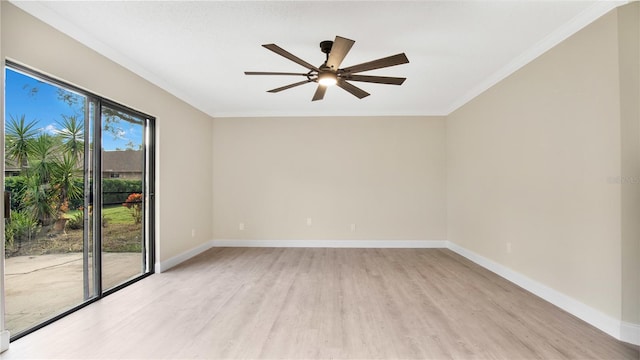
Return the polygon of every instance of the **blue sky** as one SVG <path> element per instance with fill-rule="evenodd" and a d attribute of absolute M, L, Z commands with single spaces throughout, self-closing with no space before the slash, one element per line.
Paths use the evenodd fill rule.
<path fill-rule="evenodd" d="M 44 133 L 54 134 L 60 127 L 57 123 L 63 120 L 62 115 L 70 116 L 77 115 L 79 119 L 84 119 L 83 111 L 78 107 L 73 107 L 58 98 L 58 87 L 49 84 L 44 82 L 40 82 L 31 77 L 7 68 L 5 84 L 5 118 L 7 123 L 12 117 L 19 119 L 24 113 L 27 123 L 35 119 L 38 123 L 37 128 Z M 108 150 L 125 149 L 128 143 L 133 142 L 136 146 L 142 143 L 142 126 L 138 124 L 132 124 L 121 120 L 115 132 L 104 132 L 103 137 L 103 149 Z"/>

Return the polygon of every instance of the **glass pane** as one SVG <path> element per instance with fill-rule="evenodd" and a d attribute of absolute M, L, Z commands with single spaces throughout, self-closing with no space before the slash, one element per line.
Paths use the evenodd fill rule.
<path fill-rule="evenodd" d="M 146 272 L 145 225 L 145 205 L 144 176 L 145 172 L 144 131 L 144 120 L 127 112 L 103 106 L 102 111 L 102 269 L 103 290 L 107 290 Z"/>
<path fill-rule="evenodd" d="M 11 192 L 11 220 L 5 220 L 5 245 L 6 327 L 15 335 L 73 307 L 96 295 L 93 287 L 87 286 L 89 279 L 88 268 L 92 262 L 90 249 L 86 242 L 88 221 L 91 209 L 87 208 L 86 185 L 89 174 L 85 166 L 86 149 L 90 147 L 91 139 L 87 145 L 85 126 L 88 121 L 88 99 L 80 94 L 7 68 L 5 94 L 5 190 Z"/>
<path fill-rule="evenodd" d="M 86 175 L 84 183 L 85 199 L 85 204 L 84 208 L 87 209 L 84 213 L 84 251 L 85 255 L 83 269 L 85 275 L 84 292 L 86 298 L 90 298 L 91 294 L 99 295 L 99 288 L 96 284 L 96 279 L 99 274 L 99 270 L 94 262 L 95 254 L 101 253 L 96 250 L 96 244 L 94 234 L 94 228 L 96 221 L 93 210 L 94 178 L 94 156 L 86 156 L 84 160 L 84 166 Z M 97 121 L 97 103 L 95 99 L 90 99 L 89 105 L 86 109 L 86 119 L 85 123 L 87 143 L 85 145 L 85 153 L 94 155 L 95 151 L 94 142 L 95 125 Z"/>

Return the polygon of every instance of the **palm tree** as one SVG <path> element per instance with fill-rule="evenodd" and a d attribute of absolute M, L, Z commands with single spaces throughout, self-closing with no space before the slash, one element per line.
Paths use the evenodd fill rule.
<path fill-rule="evenodd" d="M 14 160 L 23 172 L 28 166 L 28 160 L 30 153 L 30 145 L 38 131 L 34 128 L 37 124 L 36 120 L 26 123 L 25 115 L 21 115 L 19 119 L 17 119 L 10 114 L 10 119 L 7 125 L 6 148 L 6 156 L 9 158 Z"/>
<path fill-rule="evenodd" d="M 59 209 L 69 202 L 67 201 L 81 198 L 83 194 L 83 188 L 79 186 L 77 180 L 81 172 L 77 165 L 76 158 L 70 154 L 64 154 L 61 159 L 54 162 L 52 177 L 51 181 L 58 193 Z"/>
<path fill-rule="evenodd" d="M 34 163 L 28 175 L 36 177 L 40 184 L 44 185 L 49 183 L 53 172 L 54 164 L 56 160 L 56 151 L 55 142 L 52 136 L 47 134 L 42 134 L 30 143 L 30 153 L 34 162 Z"/>
<path fill-rule="evenodd" d="M 84 151 L 84 121 L 79 120 L 76 115 L 70 116 L 62 115 L 64 121 L 56 123 L 62 127 L 62 129 L 55 132 L 62 138 L 64 151 L 70 153 L 76 159 L 80 159 L 80 158 Z"/>
<path fill-rule="evenodd" d="M 41 183 L 37 176 L 29 176 L 27 180 L 23 195 L 23 205 L 33 217 L 39 220 L 42 225 L 50 225 L 52 220 L 55 216 L 57 211 L 56 206 L 56 200 L 51 187 Z"/>

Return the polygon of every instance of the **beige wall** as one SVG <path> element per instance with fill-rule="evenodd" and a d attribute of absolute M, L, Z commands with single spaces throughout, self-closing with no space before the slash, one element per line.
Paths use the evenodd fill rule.
<path fill-rule="evenodd" d="M 211 239 L 212 198 L 211 187 L 212 178 L 211 143 L 211 118 L 143 79 L 20 10 L 6 1 L 2 1 L 2 51 L 7 58 L 20 63 L 156 117 L 157 121 L 157 196 L 159 213 L 157 219 L 158 260 L 164 260 L 197 246 Z M 196 229 L 196 237 L 191 237 L 191 229 Z"/>
<path fill-rule="evenodd" d="M 288 118 L 220 118 L 214 120 L 213 138 L 214 168 L 213 190 L 214 196 L 214 239 L 294 239 L 445 240 L 446 234 L 445 122 L 442 117 L 292 117 Z M 247 226 L 243 232 L 238 229 L 241 221 Z M 306 226 L 307 217 L 312 219 L 312 226 Z M 351 224 L 356 224 L 356 232 L 351 231 Z"/>
<path fill-rule="evenodd" d="M 621 175 L 622 203 L 622 320 L 631 323 L 640 324 L 640 2 L 635 2 L 618 9 L 620 81 L 622 163 Z"/>
<path fill-rule="evenodd" d="M 158 219 L 159 260 L 164 260 L 214 239 L 321 239 L 449 240 L 553 288 L 615 318 L 639 324 L 639 300 L 638 183 L 622 179 L 639 179 L 640 137 L 637 61 L 637 3 L 610 13 L 445 118 L 439 117 L 226 118 L 212 119 L 151 84 L 3 1 L 0 51 L 9 58 L 157 117 Z M 239 222 L 245 223 L 245 231 L 238 230 Z"/>
<path fill-rule="evenodd" d="M 617 319 L 621 313 L 621 210 L 620 185 L 611 179 L 621 175 L 621 157 L 617 22 L 615 10 L 590 25 L 450 115 L 447 120 L 448 240 L 508 267 Z"/>

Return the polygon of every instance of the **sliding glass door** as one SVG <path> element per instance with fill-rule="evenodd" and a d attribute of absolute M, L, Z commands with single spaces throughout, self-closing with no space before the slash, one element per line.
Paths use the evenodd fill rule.
<path fill-rule="evenodd" d="M 146 172 L 147 155 L 145 137 L 146 119 L 114 105 L 103 105 L 101 109 L 102 119 L 102 151 L 101 162 L 102 202 L 101 206 L 102 224 L 102 287 L 108 289 L 148 272 L 148 268 L 145 220 L 148 194 Z M 126 144 L 118 146 L 118 142 L 123 143 L 126 137 Z"/>
<path fill-rule="evenodd" d="M 14 339 L 42 326 L 80 307 L 151 273 L 153 260 L 153 216 L 153 151 L 153 118 L 13 64 L 6 66 L 5 112 L 5 191 L 10 199 L 10 216 L 5 218 L 5 300 L 6 326 Z"/>
<path fill-rule="evenodd" d="M 84 264 L 94 263 L 94 248 L 85 241 L 91 230 L 89 224 L 93 222 L 90 211 L 86 211 L 90 192 L 90 175 L 85 164 L 90 161 L 93 143 L 90 135 L 91 113 L 86 110 L 90 101 L 87 97 L 8 67 L 6 71 L 5 156 L 5 189 L 10 195 L 11 218 L 5 219 L 5 274 L 6 326 L 14 334 L 18 334 L 97 295 L 93 284 Z"/>

